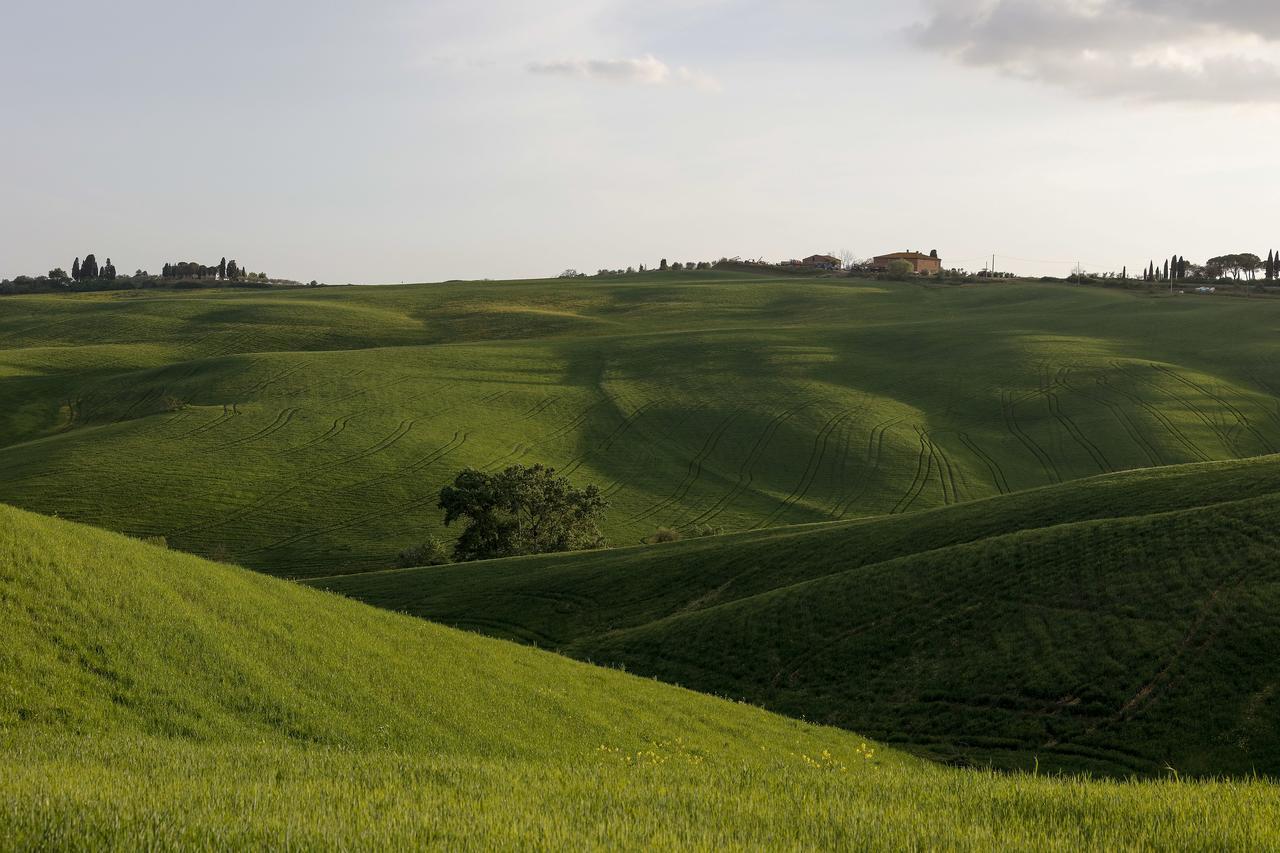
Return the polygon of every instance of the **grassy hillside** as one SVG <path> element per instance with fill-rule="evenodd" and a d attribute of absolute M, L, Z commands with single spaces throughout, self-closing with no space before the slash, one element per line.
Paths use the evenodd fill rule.
<path fill-rule="evenodd" d="M 5 298 L 0 308 L 0 501 L 125 532 L 167 536 L 172 545 L 282 575 L 312 576 L 388 567 L 399 549 L 439 530 L 434 494 L 458 468 L 542 461 L 605 489 L 613 502 L 607 533 L 615 544 L 633 544 L 661 525 L 689 528 L 705 523 L 737 531 L 923 510 L 1117 470 L 1253 456 L 1280 448 L 1280 376 L 1273 345 L 1280 303 L 1143 296 L 1097 289 L 1031 285 L 944 287 L 733 275 L 707 272 L 595 281 L 488 283 L 260 292 L 151 292 Z"/>
<path fill-rule="evenodd" d="M 1254 460 L 1131 472 L 900 517 L 770 531 L 649 548 L 327 578 L 317 583 L 369 603 L 550 648 L 868 734 L 938 759 L 1030 769 L 1035 766 L 1116 774 L 1159 774 L 1170 764 L 1186 774 L 1280 774 L 1280 663 L 1271 652 L 1280 645 L 1280 456 Z"/>
<path fill-rule="evenodd" d="M 672 847 L 893 849 L 940 846 L 1017 849 L 1262 848 L 1280 844 L 1280 798 L 1270 783 L 1103 783 L 999 775 L 934 767 L 836 730 L 821 728 L 517 646 L 456 632 L 241 570 L 146 546 L 119 536 L 0 507 L 0 780 L 0 841 L 9 849 L 377 848 L 668 848 Z"/>

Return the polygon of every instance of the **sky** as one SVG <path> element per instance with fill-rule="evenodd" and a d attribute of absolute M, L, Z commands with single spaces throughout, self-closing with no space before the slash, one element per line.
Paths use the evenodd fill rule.
<path fill-rule="evenodd" d="M 174 0 L 4 0 L 0 5 L 0 277 L 41 273 L 91 252 L 125 272 L 159 269 L 165 261 L 236 258 L 253 270 L 301 280 L 362 283 L 549 276 L 562 272 L 737 256 L 778 260 L 836 251 L 863 257 L 904 250 L 938 250 L 947 266 L 977 270 L 995 256 L 998 268 L 1036 276 L 1136 268 L 1176 253 L 1198 262 L 1214 255 L 1279 248 L 1280 4 L 1272 0 L 641 0 L 223 0 L 216 4 Z"/>

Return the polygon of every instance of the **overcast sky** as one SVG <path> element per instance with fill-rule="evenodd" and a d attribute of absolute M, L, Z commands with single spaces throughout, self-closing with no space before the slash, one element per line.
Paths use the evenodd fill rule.
<path fill-rule="evenodd" d="M 548 0 L 222 0 L 218 4 L 163 0 L 5 0 L 0 13 L 0 276 L 40 273 L 92 251 L 128 272 L 172 260 L 238 257 L 253 269 L 300 279 L 364 283 L 553 275 L 561 271 L 740 255 L 780 259 L 842 249 L 863 256 L 906 249 L 939 250 L 948 265 L 977 269 L 994 252 L 1002 269 L 1064 275 L 1077 261 L 1097 271 L 1180 253 L 1191 259 L 1280 246 L 1280 4 L 1273 0 Z"/>

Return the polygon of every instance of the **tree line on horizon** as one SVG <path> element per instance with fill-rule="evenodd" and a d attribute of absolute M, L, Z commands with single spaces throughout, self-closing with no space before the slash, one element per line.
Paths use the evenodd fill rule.
<path fill-rule="evenodd" d="M 17 275 L 14 279 L 0 280 L 0 294 L 53 292 L 70 289 L 81 290 L 101 290 L 152 287 L 160 285 L 176 285 L 207 280 L 264 285 L 270 280 L 265 272 L 252 273 L 233 259 L 229 261 L 224 257 L 217 263 L 208 265 L 190 261 L 165 263 L 161 275 L 156 276 L 140 268 L 131 275 L 120 275 L 110 257 L 100 264 L 92 252 L 82 258 L 77 257 L 73 260 L 70 273 L 61 267 L 55 267 L 42 276 Z"/>
<path fill-rule="evenodd" d="M 1153 259 L 1143 272 L 1142 280 L 1146 282 L 1205 281 L 1215 281 L 1230 277 L 1237 281 L 1257 281 L 1260 271 L 1267 282 L 1280 280 L 1280 251 L 1272 250 L 1264 261 L 1259 255 L 1252 253 L 1241 253 L 1218 256 L 1210 259 L 1203 265 L 1191 263 L 1183 256 L 1175 255 L 1158 265 Z M 1129 278 L 1126 268 L 1120 278 Z"/>

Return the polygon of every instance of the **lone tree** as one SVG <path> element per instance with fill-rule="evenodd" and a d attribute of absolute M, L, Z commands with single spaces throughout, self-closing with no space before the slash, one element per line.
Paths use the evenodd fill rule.
<path fill-rule="evenodd" d="M 468 468 L 458 474 L 453 484 L 440 490 L 439 507 L 445 511 L 445 526 L 464 518 L 468 525 L 454 546 L 454 559 L 460 562 L 493 558 L 605 548 L 604 538 L 598 526 L 608 505 L 596 486 L 577 489 L 565 478 L 557 475 L 555 470 L 541 465 L 527 466 L 515 465 L 495 475 Z"/>
<path fill-rule="evenodd" d="M 71 277 L 74 281 L 79 281 L 81 276 L 80 261 L 78 257 L 74 261 L 72 266 Z"/>

